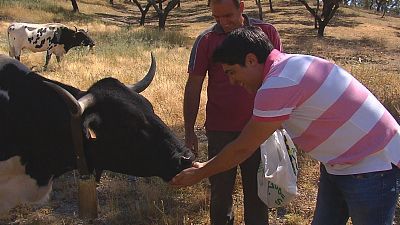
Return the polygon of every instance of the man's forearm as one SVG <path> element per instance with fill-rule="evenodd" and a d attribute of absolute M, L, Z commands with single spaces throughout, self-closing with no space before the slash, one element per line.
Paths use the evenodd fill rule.
<path fill-rule="evenodd" d="M 208 161 L 206 163 L 202 169 L 202 174 L 203 178 L 209 177 L 214 175 L 228 170 L 238 165 L 244 161 L 248 158 L 255 152 L 257 148 L 253 149 L 245 148 L 235 145 L 238 143 L 234 141 L 227 145 L 226 145 L 222 152 Z"/>
<path fill-rule="evenodd" d="M 238 138 L 233 141 L 224 147 L 222 151 L 213 158 L 206 162 L 206 164 L 202 168 L 201 175 L 207 177 L 211 176 L 224 171 L 228 170 L 241 163 L 251 156 L 266 139 L 277 129 L 281 126 L 282 121 L 268 122 L 270 123 L 259 122 L 252 120 L 250 120 L 242 131 Z"/>
<path fill-rule="evenodd" d="M 189 131 L 193 130 L 196 120 L 198 113 L 200 101 L 200 97 L 202 85 L 203 77 L 199 77 L 201 78 L 195 77 L 196 78 L 190 77 L 185 87 L 184 98 L 183 110 L 184 118 L 184 123 L 185 131 Z"/>
<path fill-rule="evenodd" d="M 185 130 L 193 130 L 197 116 L 199 107 L 199 99 L 196 98 L 192 96 L 191 97 L 187 97 L 185 94 L 184 107 L 184 124 Z"/>

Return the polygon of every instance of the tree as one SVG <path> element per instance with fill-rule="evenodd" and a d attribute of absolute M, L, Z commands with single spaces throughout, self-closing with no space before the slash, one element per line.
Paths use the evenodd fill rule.
<path fill-rule="evenodd" d="M 147 0 L 147 3 L 145 7 L 141 7 L 143 6 L 137 1 L 139 0 L 131 0 L 139 9 L 141 13 L 140 26 L 144 26 L 145 21 L 145 17 L 147 13 L 151 6 L 153 6 L 157 13 L 157 14 L 159 21 L 159 29 L 164 30 L 165 28 L 166 20 L 169 13 L 172 9 L 176 7 L 180 7 L 180 0 L 170 0 L 164 10 L 162 3 L 168 0 Z"/>
<path fill-rule="evenodd" d="M 256 4 L 258 7 L 259 15 L 259 19 L 262 20 L 263 20 L 263 13 L 262 9 L 261 0 L 255 0 Z"/>
<path fill-rule="evenodd" d="M 341 0 L 322 0 L 323 2 L 323 6 L 322 11 L 320 15 L 318 14 L 318 10 L 312 8 L 307 4 L 306 0 L 299 0 L 314 17 L 317 22 L 318 26 L 318 36 L 323 37 L 324 35 L 324 30 L 325 28 L 333 17 L 339 7 L 339 1 Z"/>
<path fill-rule="evenodd" d="M 262 4 L 261 0 L 255 0 L 255 2 L 258 8 L 259 14 L 259 19 L 262 20 L 263 20 L 263 15 Z M 271 13 L 274 12 L 272 5 L 272 0 L 269 0 L 270 11 Z"/>
<path fill-rule="evenodd" d="M 377 6 L 376 7 L 376 11 L 380 12 L 381 10 L 382 12 L 383 7 L 386 2 L 385 0 L 375 0 L 375 2 Z"/>
<path fill-rule="evenodd" d="M 272 0 L 269 0 L 270 11 L 271 13 L 274 12 L 272 5 Z"/>
<path fill-rule="evenodd" d="M 73 12 L 79 12 L 79 10 L 76 0 L 71 0 L 71 1 L 73 8 Z"/>
<path fill-rule="evenodd" d="M 316 6 L 317 4 L 316 13 L 317 15 L 319 12 L 320 4 L 320 0 L 316 0 Z M 314 25 L 315 29 L 318 29 L 318 21 L 314 16 Z"/>
<path fill-rule="evenodd" d="M 159 20 L 159 28 L 160 30 L 164 30 L 165 28 L 166 20 L 169 13 L 169 12 L 177 6 L 180 1 L 181 0 L 170 0 L 164 10 L 162 7 L 162 3 L 166 0 L 157 0 L 159 1 L 153 0 L 148 0 L 149 3 L 153 6 L 157 13 Z M 157 4 L 158 2 L 158 6 Z"/>
<path fill-rule="evenodd" d="M 140 26 L 144 26 L 145 21 L 145 17 L 150 7 L 151 7 L 151 3 L 149 1 L 143 9 L 141 5 L 138 1 L 139 0 L 132 0 L 132 2 L 136 4 L 136 5 L 139 9 L 141 13 Z"/>

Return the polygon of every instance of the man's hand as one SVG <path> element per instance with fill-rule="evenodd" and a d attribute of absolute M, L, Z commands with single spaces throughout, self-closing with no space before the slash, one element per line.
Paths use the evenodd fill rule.
<path fill-rule="evenodd" d="M 203 179 L 206 178 L 202 175 L 202 171 L 201 169 L 205 164 L 206 163 L 194 162 L 193 161 L 192 167 L 184 170 L 174 177 L 169 183 L 171 186 L 176 187 L 181 187 L 190 186 L 195 184 L 199 182 Z"/>
<path fill-rule="evenodd" d="M 198 156 L 198 138 L 194 131 L 195 130 L 190 130 L 192 131 L 185 132 L 185 146 L 191 150 L 196 155 L 194 156 Z"/>

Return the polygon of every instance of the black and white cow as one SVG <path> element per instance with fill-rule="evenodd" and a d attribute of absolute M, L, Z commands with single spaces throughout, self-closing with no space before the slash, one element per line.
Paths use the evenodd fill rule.
<path fill-rule="evenodd" d="M 76 155 L 74 151 L 73 136 L 71 129 L 71 115 L 75 112 L 73 105 L 78 105 L 83 110 L 78 136 L 82 137 L 85 157 L 90 171 L 108 170 L 129 175 L 146 177 L 151 176 L 159 176 L 166 182 L 182 170 L 191 166 L 194 155 L 175 137 L 173 133 L 154 112 L 151 103 L 139 93 L 145 89 L 151 82 L 155 72 L 155 62 L 153 56 L 151 67 L 147 75 L 135 85 L 127 86 L 113 78 L 107 78 L 97 81 L 86 91 L 82 91 L 74 87 L 50 80 L 30 70 L 20 62 L 4 55 L 0 55 L 0 212 L 5 211 L 20 203 L 27 202 L 35 202 L 47 198 L 51 190 L 53 180 L 66 172 L 77 168 Z M 71 93 L 73 97 L 66 101 L 65 95 L 60 95 L 48 82 L 55 84 Z"/>
<path fill-rule="evenodd" d="M 55 54 L 58 62 L 60 62 L 63 55 L 67 53 L 72 48 L 78 46 L 88 46 L 93 47 L 95 43 L 85 30 L 81 29 L 77 30 L 78 29 L 73 30 L 60 23 L 39 24 L 19 23 L 11 23 L 8 28 L 9 55 L 19 60 L 22 49 L 28 49 L 33 52 L 39 52 L 46 51 L 46 61 L 44 67 L 46 69 L 53 53 Z"/>

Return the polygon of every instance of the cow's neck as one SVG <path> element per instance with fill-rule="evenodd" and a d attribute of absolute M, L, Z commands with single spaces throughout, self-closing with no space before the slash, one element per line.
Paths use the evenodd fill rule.
<path fill-rule="evenodd" d="M 80 46 L 80 43 L 78 42 L 72 42 L 68 43 L 65 43 L 64 45 L 64 49 L 66 53 L 72 48 L 75 47 Z"/>

